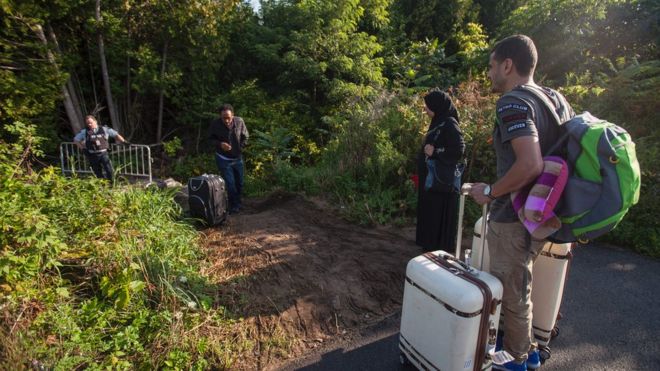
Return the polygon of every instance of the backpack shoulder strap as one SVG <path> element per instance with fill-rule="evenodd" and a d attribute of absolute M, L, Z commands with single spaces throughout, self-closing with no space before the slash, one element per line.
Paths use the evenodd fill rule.
<path fill-rule="evenodd" d="M 530 85 L 521 85 L 506 94 L 522 99 L 533 99 L 538 102 L 550 113 L 550 117 L 561 129 L 561 136 L 557 141 L 544 155 L 545 156 L 549 155 L 562 146 L 569 134 L 565 129 L 564 122 L 569 120 L 573 114 L 567 101 L 561 94 L 557 94 L 560 104 L 558 108 L 543 91 L 539 87 Z M 557 111 L 561 109 L 561 116 Z"/>
<path fill-rule="evenodd" d="M 532 98 L 541 103 L 546 109 L 550 114 L 553 120 L 557 125 L 561 125 L 564 121 L 560 118 L 554 103 L 550 99 L 541 89 L 535 86 L 529 85 L 522 85 L 506 93 L 518 98 Z M 564 103 L 563 99 L 561 97 L 560 100 Z"/>

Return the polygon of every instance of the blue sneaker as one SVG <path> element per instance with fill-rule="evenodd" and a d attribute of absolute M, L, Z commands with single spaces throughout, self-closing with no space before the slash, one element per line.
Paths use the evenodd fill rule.
<path fill-rule="evenodd" d="M 514 360 L 501 365 L 493 364 L 492 370 L 512 371 L 527 371 L 527 365 L 525 362 L 521 363 L 518 363 Z"/>
<path fill-rule="evenodd" d="M 539 368 L 541 365 L 540 353 L 539 353 L 538 349 L 534 349 L 534 350 L 528 353 L 528 356 L 526 364 L 528 370 L 535 370 Z"/>

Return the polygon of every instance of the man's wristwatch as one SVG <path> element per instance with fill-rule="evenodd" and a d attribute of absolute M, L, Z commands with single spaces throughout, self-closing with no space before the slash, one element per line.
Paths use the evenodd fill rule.
<path fill-rule="evenodd" d="M 492 200 L 493 200 L 497 199 L 491 193 L 491 187 L 492 186 L 488 185 L 484 188 L 483 194 L 488 197 Z"/>

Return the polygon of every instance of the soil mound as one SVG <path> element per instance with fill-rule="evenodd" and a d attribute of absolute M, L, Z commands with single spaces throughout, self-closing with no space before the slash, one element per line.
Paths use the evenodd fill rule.
<path fill-rule="evenodd" d="M 231 215 L 224 225 L 207 230 L 206 247 L 211 264 L 209 273 L 220 285 L 219 300 L 235 313 L 241 313 L 245 319 L 253 323 L 253 335 L 260 344 L 253 360 L 241 365 L 247 368 L 273 368 L 285 359 L 300 356 L 321 345 L 350 336 L 355 330 L 379 321 L 399 311 L 401 306 L 405 271 L 407 261 L 423 252 L 414 243 L 414 235 L 407 231 L 379 228 L 367 228 L 342 220 L 320 202 L 313 202 L 298 195 L 279 192 L 265 198 L 248 200 L 242 213 Z"/>

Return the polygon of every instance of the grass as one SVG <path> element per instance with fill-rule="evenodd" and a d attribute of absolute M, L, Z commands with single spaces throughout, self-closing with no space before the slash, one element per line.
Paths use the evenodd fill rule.
<path fill-rule="evenodd" d="M 224 369 L 245 367 L 255 350 L 264 348 L 274 354 L 285 355 L 291 346 L 283 332 L 273 328 L 255 340 L 253 323 L 230 309 L 214 296 L 223 283 L 211 281 L 203 272 L 208 270 L 208 255 L 201 247 L 200 233 L 181 215 L 181 208 L 175 203 L 172 192 L 123 186 L 112 187 L 94 178 L 62 178 L 53 167 L 36 172 L 25 168 L 21 149 L 0 144 L 0 308 L 0 368 L 42 367 L 55 370 L 84 369 Z"/>

